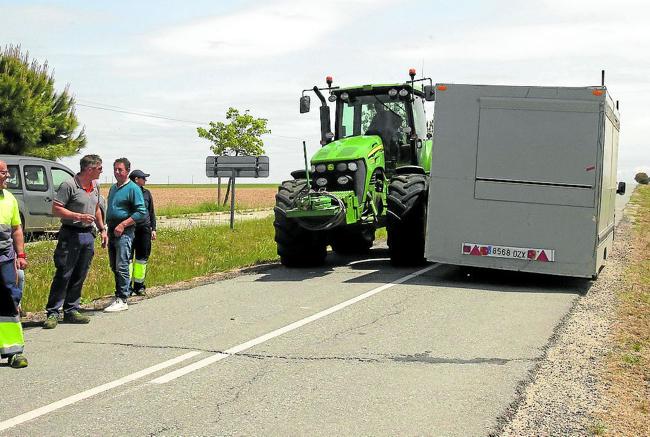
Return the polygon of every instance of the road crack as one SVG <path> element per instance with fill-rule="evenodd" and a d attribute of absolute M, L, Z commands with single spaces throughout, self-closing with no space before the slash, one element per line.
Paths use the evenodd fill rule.
<path fill-rule="evenodd" d="M 449 364 L 462 365 L 481 364 L 504 365 L 513 362 L 539 362 L 543 357 L 523 358 L 488 358 L 484 357 L 466 358 L 435 357 L 430 355 L 430 351 L 407 355 L 390 355 L 384 354 L 377 357 L 367 356 L 363 357 L 357 356 L 296 356 L 273 354 L 247 353 L 230 353 L 224 350 L 167 345 L 149 345 L 133 343 L 108 342 L 73 341 L 77 344 L 108 345 L 148 349 L 162 349 L 187 350 L 226 355 L 257 360 L 278 360 L 290 362 L 306 361 L 335 361 L 348 362 L 373 363 L 434 364 Z"/>

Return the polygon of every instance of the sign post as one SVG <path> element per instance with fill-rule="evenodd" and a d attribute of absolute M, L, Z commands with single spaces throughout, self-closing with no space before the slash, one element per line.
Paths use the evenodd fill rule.
<path fill-rule="evenodd" d="M 208 156 L 206 159 L 206 176 L 210 178 L 218 177 L 216 178 L 227 177 L 232 178 L 232 184 L 230 222 L 230 228 L 234 229 L 235 184 L 236 177 L 261 178 L 269 177 L 269 156 Z"/>

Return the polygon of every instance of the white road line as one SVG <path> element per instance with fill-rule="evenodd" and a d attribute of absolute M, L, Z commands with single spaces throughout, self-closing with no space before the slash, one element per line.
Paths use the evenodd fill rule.
<path fill-rule="evenodd" d="M 241 352 L 310 323 L 372 296 L 387 289 L 405 282 L 440 266 L 441 265 L 432 265 L 403 277 L 392 282 L 378 287 L 367 292 L 310 316 L 295 322 L 239 345 L 196 362 L 161 376 L 149 382 L 151 383 L 158 384 L 163 384 L 224 359 L 230 356 Z"/>
<path fill-rule="evenodd" d="M 180 356 L 158 364 L 121 378 L 71 396 L 4 421 L 0 422 L 0 431 L 2 431 L 36 418 L 101 393 L 133 381 L 186 360 L 200 354 L 201 352 L 193 351 Z"/>

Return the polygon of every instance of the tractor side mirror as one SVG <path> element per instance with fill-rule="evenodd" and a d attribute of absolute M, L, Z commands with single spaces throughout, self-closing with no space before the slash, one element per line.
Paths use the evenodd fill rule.
<path fill-rule="evenodd" d="M 618 182 L 617 191 L 616 189 L 616 194 L 624 195 L 626 191 L 626 183 L 624 182 Z"/>
<path fill-rule="evenodd" d="M 300 98 L 300 112 L 301 114 L 306 113 L 310 111 L 310 97 L 309 95 L 305 95 Z"/>
<path fill-rule="evenodd" d="M 434 101 L 435 99 L 435 94 L 434 87 L 431 85 L 425 85 L 423 89 L 426 101 Z"/>

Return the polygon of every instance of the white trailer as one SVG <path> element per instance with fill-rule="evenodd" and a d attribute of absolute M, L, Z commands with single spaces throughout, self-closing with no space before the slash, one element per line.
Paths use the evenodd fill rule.
<path fill-rule="evenodd" d="M 585 87 L 581 88 L 436 84 L 432 163 L 429 192 L 425 253 L 427 260 L 449 264 L 580 277 L 595 278 L 613 249 L 615 194 L 625 191 L 625 184 L 616 182 L 618 141 L 620 127 L 618 111 L 605 87 Z"/>

